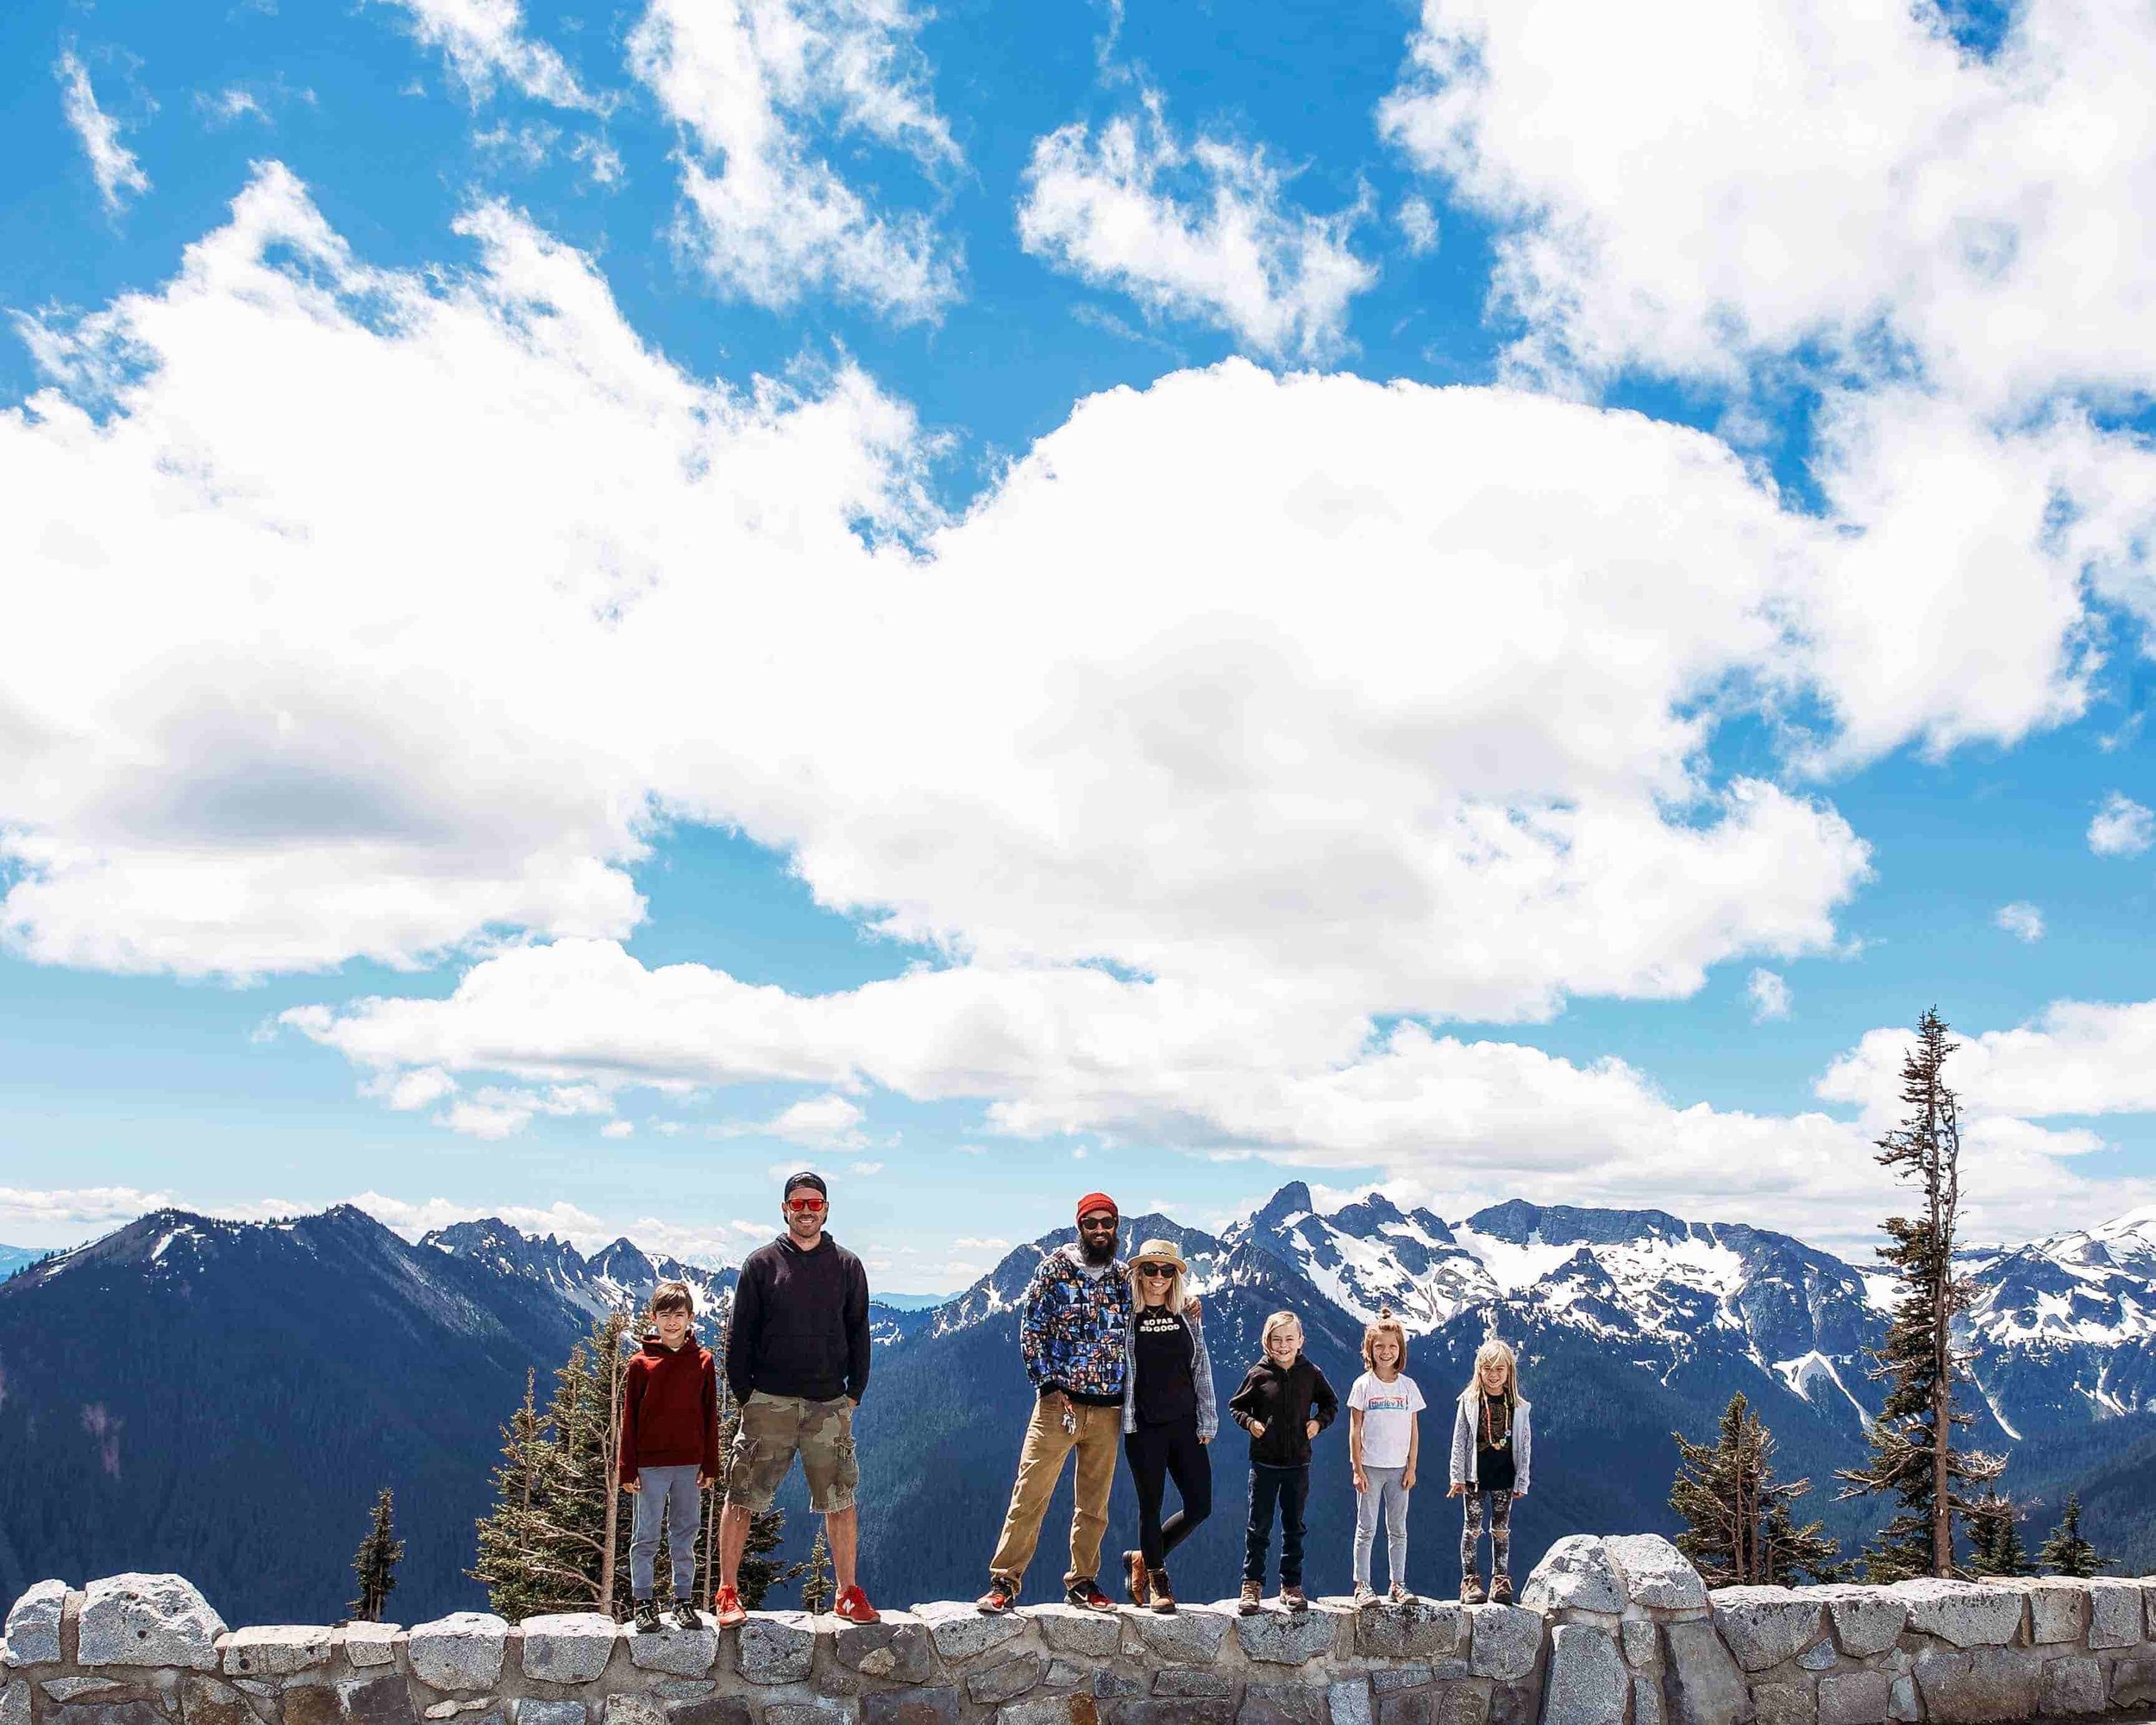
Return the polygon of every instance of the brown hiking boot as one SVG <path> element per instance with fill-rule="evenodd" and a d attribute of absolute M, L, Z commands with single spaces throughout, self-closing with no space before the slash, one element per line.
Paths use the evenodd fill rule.
<path fill-rule="evenodd" d="M 1494 1575 L 1489 1591 L 1490 1602 L 1495 1603 L 1509 1603 L 1513 1598 L 1513 1586 L 1508 1574 L 1501 1571 Z"/>
<path fill-rule="evenodd" d="M 1147 1571 L 1142 1552 L 1136 1551 L 1126 1551 L 1123 1555 L 1126 1573 L 1126 1587 L 1132 1606 L 1145 1608 L 1149 1603 Z"/>
<path fill-rule="evenodd" d="M 1484 1603 L 1486 1596 L 1479 1573 L 1471 1570 L 1463 1574 L 1459 1598 L 1463 1605 L 1474 1605 Z"/>
<path fill-rule="evenodd" d="M 1306 1612 L 1308 1609 L 1308 1600 L 1300 1584 L 1284 1584 L 1281 1590 L 1280 1600 L 1284 1609 L 1294 1613 Z"/>
<path fill-rule="evenodd" d="M 1262 1586 L 1259 1582 L 1246 1580 L 1242 1584 L 1237 1607 L 1238 1615 L 1248 1616 L 1260 1612 L 1262 1603 Z"/>
<path fill-rule="evenodd" d="M 1176 1602 L 1168 1572 L 1163 1569 L 1150 1571 L 1149 1578 L 1150 1607 L 1154 1612 L 1163 1615 L 1174 1615 L 1177 1609 Z"/>

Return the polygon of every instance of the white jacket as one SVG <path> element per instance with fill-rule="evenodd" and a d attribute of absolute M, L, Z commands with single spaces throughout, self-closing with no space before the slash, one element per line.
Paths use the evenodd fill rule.
<path fill-rule="evenodd" d="M 1457 1398 L 1451 1446 L 1450 1484 L 1475 1489 L 1478 1384 L 1470 1384 Z M 1523 1397 L 1515 1397 L 1511 1446 L 1515 1465 L 1514 1493 L 1526 1493 L 1529 1488 L 1532 1447 L 1531 1403 Z"/>

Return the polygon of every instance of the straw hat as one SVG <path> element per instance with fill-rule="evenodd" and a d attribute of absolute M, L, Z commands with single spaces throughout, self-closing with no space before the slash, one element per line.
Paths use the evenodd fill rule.
<path fill-rule="evenodd" d="M 1128 1260 L 1134 1268 L 1143 1262 L 1163 1262 L 1172 1264 L 1179 1273 L 1188 1273 L 1190 1267 L 1172 1243 L 1163 1239 L 1146 1241 Z"/>

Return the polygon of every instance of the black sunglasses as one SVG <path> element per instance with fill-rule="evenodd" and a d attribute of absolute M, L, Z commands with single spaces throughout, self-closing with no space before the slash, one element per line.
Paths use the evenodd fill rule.
<path fill-rule="evenodd" d="M 1138 1265 L 1138 1273 L 1144 1277 L 1164 1279 L 1172 1278 L 1176 1272 L 1174 1265 L 1148 1263 Z"/>

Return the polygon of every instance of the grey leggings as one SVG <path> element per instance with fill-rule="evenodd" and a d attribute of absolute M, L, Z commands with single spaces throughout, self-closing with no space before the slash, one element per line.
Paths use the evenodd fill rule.
<path fill-rule="evenodd" d="M 1355 1582 L 1369 1586 L 1376 1527 L 1382 1509 L 1386 1527 L 1388 1562 L 1391 1583 L 1404 1590 L 1407 1584 L 1407 1515 L 1409 1492 L 1401 1485 L 1406 1469 L 1364 1466 L 1368 1489 L 1357 1494 L 1357 1513 L 1353 1549 L 1353 1568 Z"/>
<path fill-rule="evenodd" d="M 1461 1544 L 1462 1576 L 1476 1574 L 1476 1546 L 1485 1522 L 1484 1499 L 1489 1501 L 1488 1525 L 1489 1529 L 1493 1575 L 1509 1575 L 1509 1525 L 1513 1493 L 1509 1489 L 1484 1491 L 1470 1484 L 1463 1495 L 1463 1528 Z"/>

